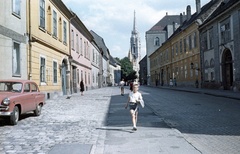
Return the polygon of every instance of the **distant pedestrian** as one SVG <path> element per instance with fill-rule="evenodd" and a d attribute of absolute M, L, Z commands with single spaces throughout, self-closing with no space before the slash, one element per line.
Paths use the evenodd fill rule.
<path fill-rule="evenodd" d="M 83 80 L 81 80 L 80 85 L 80 90 L 82 96 L 83 94 L 84 88 L 84 84 Z"/>
<path fill-rule="evenodd" d="M 127 109 L 129 105 L 130 110 L 130 113 L 132 117 L 133 129 L 135 132 L 137 129 L 136 125 L 137 123 L 138 110 L 138 106 L 140 103 L 143 108 L 144 106 L 144 102 L 142 96 L 140 92 L 138 92 L 138 84 L 133 84 L 133 91 L 129 93 L 128 101 L 126 105 L 125 106 L 126 110 Z"/>
<path fill-rule="evenodd" d="M 123 97 L 124 93 L 124 87 L 125 83 L 123 78 L 122 81 L 120 81 L 119 85 L 121 89 L 121 94 Z"/>
<path fill-rule="evenodd" d="M 131 81 L 130 84 L 130 91 L 133 91 L 133 81 Z"/>

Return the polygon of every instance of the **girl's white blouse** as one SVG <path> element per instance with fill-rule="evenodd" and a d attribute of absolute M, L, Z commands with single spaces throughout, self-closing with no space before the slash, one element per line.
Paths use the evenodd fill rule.
<path fill-rule="evenodd" d="M 129 100 L 130 98 L 129 102 L 137 103 L 135 102 L 142 100 L 142 96 L 140 92 L 135 92 L 137 93 L 131 92 L 129 94 Z"/>

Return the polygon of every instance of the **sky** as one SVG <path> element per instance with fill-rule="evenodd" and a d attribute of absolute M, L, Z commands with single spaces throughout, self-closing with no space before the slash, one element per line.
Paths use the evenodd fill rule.
<path fill-rule="evenodd" d="M 152 27 L 162 18 L 166 15 L 166 11 L 170 15 L 178 15 L 181 13 L 186 12 L 187 5 L 190 5 L 192 14 L 197 11 L 196 10 L 195 0 L 62 0 L 68 8 L 77 14 L 80 19 L 88 29 L 88 30 L 92 30 L 104 39 L 104 41 L 110 52 L 110 53 L 114 58 L 117 57 L 121 59 L 127 56 L 129 51 L 130 45 L 130 39 L 133 28 L 134 10 L 136 11 L 136 26 L 140 36 L 141 42 L 141 57 L 143 58 L 146 54 L 146 48 L 145 33 Z M 210 1 L 211 0 L 201 0 L 201 7 Z"/>

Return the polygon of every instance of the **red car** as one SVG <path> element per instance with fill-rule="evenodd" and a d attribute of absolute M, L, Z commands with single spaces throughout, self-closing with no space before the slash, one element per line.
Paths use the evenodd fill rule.
<path fill-rule="evenodd" d="M 10 123 L 10 124 L 15 125 L 17 124 L 20 115 L 27 112 L 34 111 L 35 116 L 39 116 L 41 114 L 41 110 L 43 106 L 45 103 L 45 94 L 40 92 L 38 87 L 36 83 L 32 81 L 28 80 L 0 80 L 0 117 L 9 117 Z"/>

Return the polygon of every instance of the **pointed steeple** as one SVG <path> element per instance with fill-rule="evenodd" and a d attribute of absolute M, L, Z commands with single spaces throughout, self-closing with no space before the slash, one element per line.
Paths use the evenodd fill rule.
<path fill-rule="evenodd" d="M 132 33 L 135 34 L 137 33 L 136 26 L 136 13 L 134 9 L 134 18 L 133 25 L 133 29 Z"/>

